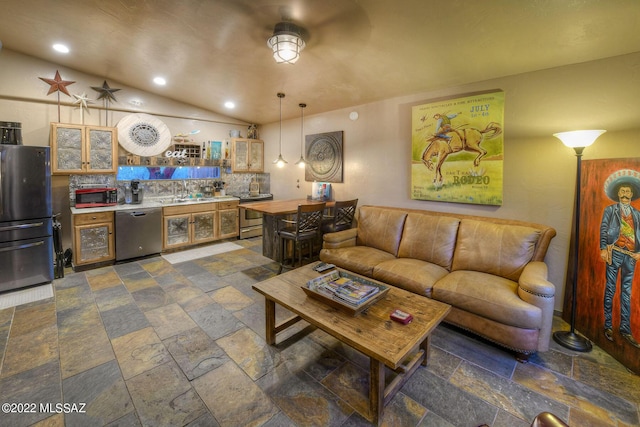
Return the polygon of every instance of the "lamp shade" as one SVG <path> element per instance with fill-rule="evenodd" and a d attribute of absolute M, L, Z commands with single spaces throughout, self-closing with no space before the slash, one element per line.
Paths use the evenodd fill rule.
<path fill-rule="evenodd" d="M 282 154 L 280 154 L 277 159 L 273 162 L 277 167 L 282 168 L 288 163 L 282 156 Z"/>
<path fill-rule="evenodd" d="M 291 22 L 281 22 L 275 25 L 273 36 L 268 39 L 267 44 L 272 50 L 274 59 L 278 63 L 284 63 L 293 64 L 299 59 L 300 53 L 305 47 L 305 43 L 302 37 L 300 28 Z"/>
<path fill-rule="evenodd" d="M 577 130 L 575 131 L 571 131 L 556 133 L 552 135 L 556 137 L 562 141 L 564 145 L 571 148 L 584 147 L 590 146 L 600 135 L 606 132 L 606 130 Z"/>

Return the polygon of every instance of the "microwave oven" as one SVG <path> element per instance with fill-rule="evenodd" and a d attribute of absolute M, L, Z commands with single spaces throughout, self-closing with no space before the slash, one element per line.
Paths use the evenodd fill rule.
<path fill-rule="evenodd" d="M 96 207 L 113 206 L 118 204 L 117 188 L 84 188 L 75 190 L 75 208 L 87 208 Z"/>

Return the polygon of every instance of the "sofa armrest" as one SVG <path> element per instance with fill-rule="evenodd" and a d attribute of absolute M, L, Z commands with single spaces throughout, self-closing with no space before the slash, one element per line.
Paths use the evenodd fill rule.
<path fill-rule="evenodd" d="M 349 247 L 356 246 L 357 228 L 348 229 L 331 233 L 325 233 L 323 236 L 323 249 L 332 249 L 344 247 Z"/>
<path fill-rule="evenodd" d="M 538 345 L 538 351 L 544 351 L 548 350 L 551 336 L 553 317 L 555 294 L 555 286 L 547 280 L 548 272 L 546 264 L 540 261 L 534 261 L 526 265 L 518 281 L 518 294 L 522 300 L 527 302 L 540 308 L 542 312 L 542 321 Z"/>
<path fill-rule="evenodd" d="M 544 262 L 536 261 L 527 264 L 523 270 L 518 282 L 520 289 L 531 294 L 546 298 L 554 298 L 555 294 L 555 286 L 547 280 L 548 273 L 546 264 Z"/>

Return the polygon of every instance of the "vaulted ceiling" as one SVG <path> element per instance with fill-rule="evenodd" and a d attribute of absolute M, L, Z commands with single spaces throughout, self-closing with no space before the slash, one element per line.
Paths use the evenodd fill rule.
<path fill-rule="evenodd" d="M 279 120 L 277 91 L 287 93 L 283 103 L 283 118 L 298 116 L 300 102 L 308 103 L 306 114 L 313 114 L 394 97 L 640 51 L 640 2 L 633 0 L 315 0 L 118 0 L 13 0 L 1 2 L 0 40 L 4 47 L 107 79 L 112 85 L 123 84 L 259 125 Z M 276 64 L 266 44 L 276 24 L 286 18 L 307 30 L 306 47 L 296 65 Z M 68 44 L 72 52 L 62 56 L 50 48 L 55 41 Z M 160 88 L 151 82 L 155 75 L 166 77 L 167 85 Z M 236 102 L 235 110 L 226 110 L 223 105 L 228 99 Z"/>

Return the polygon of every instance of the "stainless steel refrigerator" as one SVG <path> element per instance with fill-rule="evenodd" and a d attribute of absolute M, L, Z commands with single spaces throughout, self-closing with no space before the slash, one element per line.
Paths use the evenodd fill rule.
<path fill-rule="evenodd" d="M 50 283 L 53 279 L 53 255 L 51 181 L 49 147 L 42 147 L 19 145 L 0 145 L 0 293 L 43 283 Z"/>

